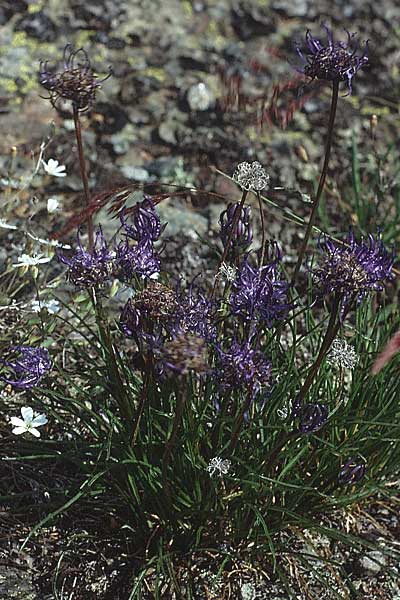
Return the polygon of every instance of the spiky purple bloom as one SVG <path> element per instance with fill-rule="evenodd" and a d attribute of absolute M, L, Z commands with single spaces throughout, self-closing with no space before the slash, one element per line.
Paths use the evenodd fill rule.
<path fill-rule="evenodd" d="M 218 359 L 218 367 L 216 372 L 216 376 L 220 386 L 223 391 L 245 390 L 252 392 L 255 396 L 262 388 L 270 386 L 272 379 L 272 364 L 260 350 L 252 348 L 251 341 L 247 340 L 244 344 L 234 341 L 228 351 L 224 351 L 217 345 Z"/>
<path fill-rule="evenodd" d="M 75 254 L 70 259 L 61 253 L 58 253 L 58 259 L 68 267 L 67 274 L 67 279 L 78 288 L 100 287 L 111 277 L 113 254 L 109 249 L 100 226 L 96 233 L 94 246 L 91 253 L 82 246 L 79 231 L 77 236 L 78 248 Z"/>
<path fill-rule="evenodd" d="M 139 242 L 144 241 L 157 241 L 167 224 L 161 225 L 161 220 L 155 209 L 154 204 L 150 196 L 146 195 L 144 201 L 136 206 L 131 218 L 132 224 L 128 223 L 124 211 L 121 215 L 121 221 L 127 237 Z"/>
<path fill-rule="evenodd" d="M 9 361 L 5 360 L 0 361 L 3 366 L 7 368 L 11 373 L 7 376 L 1 376 L 0 379 L 6 383 L 18 389 L 29 389 L 38 385 L 43 376 L 51 369 L 51 362 L 48 350 L 44 348 L 36 348 L 29 346 L 18 345 L 10 348 L 11 353 L 16 355 L 15 359 Z"/>
<path fill-rule="evenodd" d="M 350 95 L 352 91 L 352 79 L 361 68 L 368 64 L 368 42 L 366 42 L 364 50 L 357 54 L 360 44 L 358 39 L 353 43 L 356 34 L 347 32 L 347 42 L 334 40 L 333 33 L 324 23 L 323 26 L 327 34 L 327 43 L 323 43 L 318 39 L 313 37 L 308 29 L 305 38 L 305 44 L 306 48 L 303 51 L 298 43 L 296 43 L 296 50 L 301 59 L 305 63 L 302 72 L 307 76 L 313 79 L 315 78 L 337 82 L 346 81 L 348 86 Z"/>
<path fill-rule="evenodd" d="M 361 457 L 357 456 L 353 456 L 346 461 L 341 467 L 338 476 L 338 480 L 339 484 L 346 485 L 351 485 L 360 481 L 364 477 L 366 470 L 366 464 Z"/>
<path fill-rule="evenodd" d="M 263 267 L 252 267 L 249 263 L 247 259 L 243 262 L 232 285 L 232 291 L 229 300 L 230 306 L 233 314 L 238 316 L 247 321 L 251 321 L 255 318 L 259 319 L 269 327 L 272 327 L 275 321 L 284 319 L 287 315 L 291 305 L 288 300 L 288 283 L 280 279 L 278 268 L 278 261 L 280 257 L 279 255 L 276 260 Z"/>
<path fill-rule="evenodd" d="M 299 428 L 302 433 L 307 434 L 315 432 L 322 428 L 327 421 L 329 413 L 328 408 L 326 405 L 319 403 L 309 403 L 299 408 L 298 412 L 299 420 Z"/>
<path fill-rule="evenodd" d="M 198 335 L 209 341 L 213 341 L 216 337 L 215 314 L 215 303 L 210 301 L 199 287 L 192 283 L 187 291 L 181 293 L 177 292 L 178 300 L 178 305 L 174 329 L 175 335 L 178 331 L 193 333 Z"/>
<path fill-rule="evenodd" d="M 341 295 L 341 308 L 343 312 L 348 303 L 354 298 L 360 301 L 371 292 L 384 290 L 384 281 L 390 281 L 393 277 L 392 270 L 394 259 L 393 252 L 389 253 L 380 237 L 376 239 L 370 234 L 366 240 L 362 239 L 357 243 L 352 230 L 350 230 L 346 246 L 341 246 L 326 237 L 318 246 L 324 255 L 320 264 L 313 273 L 322 294 L 327 295 L 333 293 Z"/>
<path fill-rule="evenodd" d="M 115 270 L 116 275 L 123 281 L 130 282 L 135 275 L 142 278 L 148 278 L 157 279 L 160 272 L 160 259 L 154 248 L 153 244 L 151 240 L 145 240 L 141 241 L 134 246 L 130 245 L 128 239 L 118 245 L 116 249 Z"/>
<path fill-rule="evenodd" d="M 63 69 L 57 73 L 52 70 L 48 70 L 48 61 L 40 61 L 39 82 L 49 93 L 49 98 L 53 106 L 56 107 L 57 101 L 61 98 L 72 101 L 78 110 L 82 112 L 89 109 L 93 105 L 96 93 L 101 84 L 110 76 L 111 72 L 100 81 L 93 72 L 90 61 L 86 52 L 83 48 L 74 50 L 71 44 L 67 44 L 64 49 L 63 58 Z"/>
<path fill-rule="evenodd" d="M 230 236 L 229 249 L 238 252 L 245 250 L 251 244 L 253 236 L 250 221 L 250 208 L 247 206 L 241 208 L 239 203 L 234 204 L 230 203 L 227 208 L 227 209 L 222 212 L 219 219 L 220 227 L 220 236 L 224 247 L 226 249 Z M 239 211 L 239 217 L 232 234 L 231 235 L 232 228 L 236 218 L 236 211 Z"/>

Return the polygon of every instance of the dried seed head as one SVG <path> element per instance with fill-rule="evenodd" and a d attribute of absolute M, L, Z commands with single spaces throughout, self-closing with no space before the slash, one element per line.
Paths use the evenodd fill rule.
<path fill-rule="evenodd" d="M 194 371 L 198 373 L 206 373 L 209 368 L 207 362 L 207 350 L 204 338 L 192 333 L 183 332 L 178 334 L 174 339 L 166 343 L 162 351 L 162 362 L 170 369 L 181 374 L 185 374 L 190 371 Z"/>
<path fill-rule="evenodd" d="M 345 340 L 341 339 L 335 339 L 333 342 L 327 358 L 328 363 L 341 368 L 352 369 L 357 365 L 358 360 L 358 356 L 353 347 L 348 344 Z"/>
<path fill-rule="evenodd" d="M 57 101 L 61 98 L 72 101 L 73 105 L 81 112 L 90 109 L 94 102 L 96 93 L 101 84 L 110 76 L 111 72 L 104 78 L 99 80 L 93 72 L 89 59 L 85 50 L 82 48 L 74 50 L 71 44 L 67 44 L 64 49 L 63 60 L 63 70 L 56 72 L 49 71 L 47 67 L 48 61 L 40 61 L 39 82 L 49 93 L 49 99 L 55 108 Z"/>
<path fill-rule="evenodd" d="M 134 297 L 128 300 L 122 311 L 120 319 L 120 329 L 129 337 L 135 334 L 139 334 L 149 329 L 153 330 L 156 323 L 160 325 L 167 325 L 174 319 L 178 306 L 176 295 L 170 288 L 156 281 L 150 281 L 146 288 Z"/>
<path fill-rule="evenodd" d="M 134 299 L 133 304 L 137 309 L 145 312 L 149 318 L 161 320 L 171 317 L 175 314 L 178 305 L 175 293 L 168 287 L 158 282 L 150 281 L 147 287 Z"/>
<path fill-rule="evenodd" d="M 264 189 L 268 189 L 270 178 L 262 166 L 257 160 L 251 163 L 243 162 L 238 165 L 233 175 L 234 181 L 243 189 L 249 191 L 260 191 Z"/>

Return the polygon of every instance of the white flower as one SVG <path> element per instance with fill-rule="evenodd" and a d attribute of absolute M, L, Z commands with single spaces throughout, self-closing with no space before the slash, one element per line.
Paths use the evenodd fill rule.
<path fill-rule="evenodd" d="M 226 281 L 231 282 L 235 281 L 237 272 L 236 266 L 230 265 L 224 262 L 220 266 L 217 274 L 216 277 L 217 278 L 225 279 Z"/>
<path fill-rule="evenodd" d="M 36 300 L 32 301 L 31 306 L 32 311 L 38 313 L 43 309 L 46 309 L 50 314 L 54 314 L 60 311 L 60 304 L 57 300 L 51 299 L 49 300 Z"/>
<path fill-rule="evenodd" d="M 243 162 L 238 165 L 232 177 L 235 182 L 243 189 L 250 191 L 260 191 L 269 187 L 270 178 L 267 174 L 262 166 L 257 160 L 251 163 Z"/>
<path fill-rule="evenodd" d="M 17 228 L 17 226 L 9 224 L 5 220 L 1 219 L 0 220 L 0 228 L 14 230 L 18 229 Z"/>
<path fill-rule="evenodd" d="M 22 407 L 21 410 L 22 419 L 17 417 L 11 417 L 11 424 L 15 427 L 12 431 L 15 435 L 19 435 L 28 432 L 36 437 L 40 437 L 40 433 L 37 428 L 44 425 L 48 422 L 47 417 L 43 414 L 34 413 L 32 407 Z"/>
<path fill-rule="evenodd" d="M 51 259 L 51 257 L 45 256 L 42 254 L 29 255 L 27 254 L 22 254 L 17 263 L 15 263 L 11 266 L 16 267 L 34 267 L 40 264 L 49 262 Z"/>
<path fill-rule="evenodd" d="M 277 414 L 278 418 L 282 420 L 286 420 L 289 414 L 289 407 L 287 402 L 286 401 L 282 407 L 277 409 Z"/>
<path fill-rule="evenodd" d="M 358 356 L 353 347 L 347 344 L 345 340 L 337 338 L 333 342 L 327 358 L 327 362 L 332 365 L 337 367 L 349 369 L 353 369 L 357 364 L 358 360 Z"/>
<path fill-rule="evenodd" d="M 61 206 L 60 202 L 57 198 L 53 197 L 47 200 L 47 212 L 49 213 L 53 213 L 57 212 L 60 208 Z"/>
<path fill-rule="evenodd" d="M 227 459 L 222 459 L 219 457 L 214 457 L 209 463 L 206 470 L 210 473 L 210 476 L 212 476 L 216 473 L 220 477 L 228 473 L 231 467 L 231 461 Z"/>
<path fill-rule="evenodd" d="M 44 169 L 48 175 L 50 175 L 56 177 L 65 177 L 66 175 L 65 169 L 66 169 L 65 165 L 61 165 L 58 160 L 52 159 L 50 158 L 47 162 L 47 163 L 43 160 L 42 162 Z"/>

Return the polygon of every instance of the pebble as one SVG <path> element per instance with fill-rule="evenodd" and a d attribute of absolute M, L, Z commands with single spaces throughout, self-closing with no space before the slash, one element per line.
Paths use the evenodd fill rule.
<path fill-rule="evenodd" d="M 380 551 L 376 550 L 377 551 L 372 551 L 368 553 L 361 559 L 360 563 L 362 568 L 370 574 L 373 575 L 378 573 L 385 567 L 387 563 L 387 559 L 385 555 Z"/>
<path fill-rule="evenodd" d="M 205 83 L 201 82 L 191 86 L 188 91 L 187 95 L 187 99 L 190 109 L 194 111 L 205 111 L 209 109 L 213 106 L 215 102 L 215 98 L 213 93 Z"/>

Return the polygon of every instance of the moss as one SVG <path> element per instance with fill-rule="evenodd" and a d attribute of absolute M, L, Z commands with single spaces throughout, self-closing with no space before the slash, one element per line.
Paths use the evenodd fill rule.
<path fill-rule="evenodd" d="M 193 15 L 193 9 L 190 1 L 188 0 L 181 0 L 183 12 L 184 12 L 185 16 L 190 17 L 194 16 Z"/>
<path fill-rule="evenodd" d="M 390 115 L 390 110 L 388 106 L 380 107 L 368 105 L 365 106 L 361 108 L 361 115 L 365 115 L 369 116 L 374 114 L 378 116 L 379 117 Z"/>
<path fill-rule="evenodd" d="M 28 8 L 28 12 L 32 14 L 38 12 L 43 9 L 43 2 L 36 2 L 38 3 L 29 4 Z"/>
<path fill-rule="evenodd" d="M 1 77 L 0 80 L 0 87 L 10 94 L 16 93 L 18 91 L 18 87 L 14 80 L 3 77 Z"/>
<path fill-rule="evenodd" d="M 163 82 L 166 80 L 166 76 L 165 71 L 161 68 L 153 67 L 149 67 L 140 72 L 144 75 L 148 75 L 146 76 L 152 77 L 161 82 Z"/>

